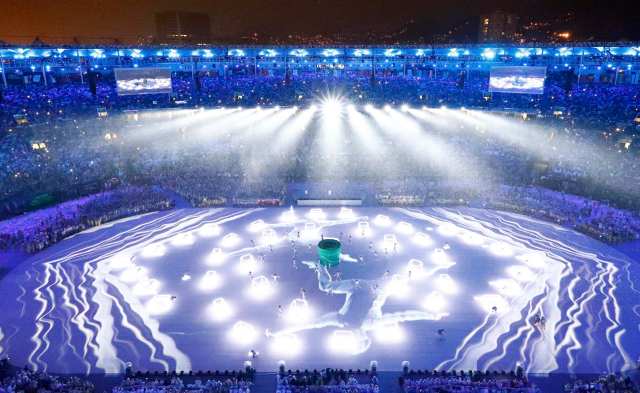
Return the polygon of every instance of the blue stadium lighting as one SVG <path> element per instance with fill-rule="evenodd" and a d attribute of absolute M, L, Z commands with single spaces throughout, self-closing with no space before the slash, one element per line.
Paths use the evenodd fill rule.
<path fill-rule="evenodd" d="M 94 58 L 104 58 L 106 57 L 104 51 L 105 53 L 104 49 L 93 49 L 91 52 L 90 56 Z"/>
<path fill-rule="evenodd" d="M 167 56 L 172 59 L 179 58 L 180 56 L 179 52 L 175 49 L 170 49 Z"/>
<path fill-rule="evenodd" d="M 54 51 L 56 51 L 58 55 L 62 55 L 66 50 L 65 48 L 58 48 Z"/>
<path fill-rule="evenodd" d="M 131 57 L 134 58 L 143 58 L 144 56 L 144 55 L 141 49 L 132 49 L 131 53 Z"/>
<path fill-rule="evenodd" d="M 321 52 L 324 57 L 334 57 L 340 55 L 340 51 L 336 49 L 326 49 Z"/>
<path fill-rule="evenodd" d="M 528 58 L 530 55 L 530 49 L 520 48 L 516 51 L 515 56 L 517 58 Z"/>
<path fill-rule="evenodd" d="M 426 52 L 428 52 L 424 49 L 417 49 L 415 55 L 415 56 L 419 57 L 423 57 L 426 56 Z"/>
<path fill-rule="evenodd" d="M 496 55 L 496 51 L 490 48 L 485 48 L 483 51 L 481 56 L 485 59 L 487 60 L 491 60 L 495 59 Z"/>
<path fill-rule="evenodd" d="M 354 56 L 357 57 L 369 56 L 371 55 L 371 51 L 368 49 L 355 49 L 353 53 Z"/>
<path fill-rule="evenodd" d="M 259 56 L 264 57 L 275 57 L 279 54 L 278 53 L 275 49 L 264 49 L 259 52 Z"/>
<path fill-rule="evenodd" d="M 201 55 L 205 58 L 211 58 L 215 55 L 214 54 L 210 49 L 206 49 L 204 50 L 203 51 L 203 55 Z"/>
<path fill-rule="evenodd" d="M 290 55 L 296 57 L 304 57 L 308 56 L 309 52 L 305 49 L 294 49 L 290 51 Z"/>
<path fill-rule="evenodd" d="M 447 56 L 450 57 L 458 57 L 460 55 L 457 48 L 451 48 L 448 53 Z"/>
<path fill-rule="evenodd" d="M 393 48 L 389 48 L 391 49 L 387 49 L 384 51 L 384 55 L 387 57 L 393 57 L 398 56 L 402 54 L 402 51 L 399 49 Z"/>
<path fill-rule="evenodd" d="M 571 55 L 572 53 L 571 49 L 569 48 L 563 47 L 558 49 L 558 55 L 562 57 Z"/>

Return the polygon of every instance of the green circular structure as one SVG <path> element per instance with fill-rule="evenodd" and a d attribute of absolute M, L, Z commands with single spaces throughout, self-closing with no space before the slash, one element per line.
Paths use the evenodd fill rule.
<path fill-rule="evenodd" d="M 320 241 L 317 246 L 319 259 L 322 266 L 329 267 L 334 267 L 338 265 L 340 260 L 341 248 L 341 244 L 338 239 L 330 238 L 325 238 Z"/>

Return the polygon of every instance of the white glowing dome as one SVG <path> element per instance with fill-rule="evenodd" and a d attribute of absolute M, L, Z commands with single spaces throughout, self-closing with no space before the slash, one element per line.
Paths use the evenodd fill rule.
<path fill-rule="evenodd" d="M 214 266 L 223 264 L 225 260 L 225 256 L 221 248 L 215 248 L 212 249 L 207 258 L 207 262 L 211 265 L 215 265 Z"/>
<path fill-rule="evenodd" d="M 412 238 L 413 242 L 418 245 L 425 247 L 429 246 L 433 244 L 433 241 L 430 236 L 422 232 L 417 232 Z"/>
<path fill-rule="evenodd" d="M 152 244 L 145 247 L 144 248 L 141 255 L 147 258 L 150 258 L 163 256 L 166 252 L 166 248 L 164 245 L 157 243 L 153 244 Z"/>
<path fill-rule="evenodd" d="M 204 275 L 199 282 L 199 286 L 201 290 L 207 291 L 211 291 L 216 289 L 220 287 L 222 283 L 222 278 L 220 274 L 214 270 L 208 270 Z"/>
<path fill-rule="evenodd" d="M 117 254 L 110 258 L 109 263 L 109 267 L 114 270 L 120 270 L 131 266 L 132 264 L 131 256 L 127 254 Z"/>
<path fill-rule="evenodd" d="M 242 274 L 249 274 L 249 272 L 255 272 L 258 270 L 259 266 L 258 262 L 252 254 L 243 254 L 240 258 L 238 265 L 238 271 Z"/>
<path fill-rule="evenodd" d="M 149 296 L 154 295 L 158 293 L 161 286 L 159 280 L 146 278 L 142 280 L 135 285 L 133 289 L 134 294 L 138 296 Z"/>
<path fill-rule="evenodd" d="M 400 221 L 396 226 L 396 230 L 401 233 L 404 234 L 412 234 L 414 231 L 413 225 L 409 223 L 404 221 Z"/>
<path fill-rule="evenodd" d="M 268 298 L 272 295 L 274 290 L 273 286 L 268 278 L 263 275 L 255 277 L 251 280 L 250 291 L 251 297 L 257 300 L 264 300 Z"/>
<path fill-rule="evenodd" d="M 391 220 L 388 216 L 380 214 L 378 215 L 377 215 L 374 221 L 374 222 L 376 225 L 386 227 L 391 225 Z"/>
<path fill-rule="evenodd" d="M 207 223 L 200 228 L 199 234 L 204 237 L 213 237 L 219 235 L 221 231 L 221 229 L 219 225 L 215 223 Z"/>
<path fill-rule="evenodd" d="M 132 265 L 121 273 L 120 280 L 124 282 L 136 282 L 143 279 L 147 277 L 147 270 L 141 266 Z"/>
<path fill-rule="evenodd" d="M 232 247 L 236 245 L 240 242 L 240 238 L 236 233 L 232 232 L 227 234 L 226 234 L 223 238 L 221 243 L 223 247 Z"/>
<path fill-rule="evenodd" d="M 168 312 L 173 308 L 174 299 L 171 295 L 165 294 L 153 296 L 146 304 L 146 308 L 147 312 L 151 315 L 159 315 L 164 314 Z"/>
<path fill-rule="evenodd" d="M 265 224 L 264 220 L 260 219 L 254 221 L 250 224 L 249 229 L 252 232 L 258 232 L 265 228 L 266 224 Z"/>
<path fill-rule="evenodd" d="M 246 345 L 254 343 L 258 337 L 258 333 L 255 327 L 249 323 L 244 321 L 237 321 L 233 326 L 230 332 L 230 336 L 231 340 L 237 344 Z"/>
<path fill-rule="evenodd" d="M 353 219 L 355 216 L 353 210 L 350 208 L 345 207 L 341 207 L 338 217 L 340 219 Z"/>
<path fill-rule="evenodd" d="M 212 318 L 217 321 L 224 321 L 228 319 L 233 313 L 232 309 L 228 302 L 222 297 L 218 297 L 212 301 L 210 308 Z"/>
<path fill-rule="evenodd" d="M 446 300 L 440 292 L 434 291 L 425 297 L 423 303 L 423 307 L 427 310 L 435 313 L 439 313 L 445 310 L 446 306 Z"/>
<path fill-rule="evenodd" d="M 288 308 L 287 315 L 287 320 L 291 323 L 303 323 L 309 320 L 311 315 L 310 308 L 306 299 L 296 298 L 290 304 Z"/>

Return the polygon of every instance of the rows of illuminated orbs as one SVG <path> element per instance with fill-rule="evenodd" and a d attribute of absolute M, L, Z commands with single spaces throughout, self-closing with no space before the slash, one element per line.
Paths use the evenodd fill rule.
<path fill-rule="evenodd" d="M 515 257 L 522 264 L 510 266 L 506 269 L 507 277 L 490 281 L 489 285 L 496 292 L 473 297 L 479 307 L 487 312 L 507 312 L 510 300 L 523 294 L 524 286 L 535 280 L 536 274 L 547 266 L 549 260 L 543 252 L 523 253 L 505 241 L 495 241 L 470 230 L 462 229 L 449 222 L 437 227 L 438 234 L 447 237 L 456 237 L 466 244 L 484 248 L 494 256 L 501 258 Z M 446 298 L 460 291 L 454 280 L 448 274 L 439 272 L 454 265 L 444 246 L 426 253 L 427 263 L 417 258 L 409 259 L 403 271 L 391 274 L 384 286 L 390 297 L 407 298 L 410 294 L 411 288 L 408 282 L 432 276 L 434 289 L 423 298 L 421 304 L 424 309 L 435 314 L 445 313 L 448 309 Z M 378 214 L 371 220 L 357 217 L 351 208 L 342 207 L 338 212 L 337 219 L 355 223 L 352 233 L 356 238 L 369 239 L 377 232 L 383 233 L 378 249 L 386 253 L 397 252 L 403 242 L 408 241 L 417 246 L 426 248 L 434 245 L 434 240 L 428 232 L 434 229 L 429 227 L 423 233 L 406 221 L 394 222 L 388 215 Z M 233 256 L 236 274 L 250 276 L 250 282 L 246 291 L 249 298 L 259 302 L 270 299 L 277 290 L 275 283 L 260 273 L 261 263 L 253 254 L 247 253 L 236 256 L 231 250 L 242 242 L 241 236 L 233 231 L 223 235 L 206 257 L 206 263 L 212 267 L 221 267 Z M 168 294 L 161 294 L 162 282 L 148 276 L 148 269 L 135 264 L 130 255 L 121 252 L 110 259 L 109 266 L 112 271 L 119 271 L 119 280 L 130 285 L 133 295 L 145 301 L 145 308 L 152 316 L 171 312 L 175 297 Z M 198 230 L 178 234 L 168 241 L 146 245 L 140 253 L 141 257 L 150 259 L 162 257 L 167 251 L 167 246 L 186 247 L 195 243 L 196 235 L 205 238 L 217 237 L 223 233 L 216 223 L 207 223 Z M 279 218 L 281 222 L 299 226 L 301 241 L 311 241 L 320 237 L 319 230 L 327 219 L 327 213 L 319 208 L 309 209 L 306 214 L 300 214 L 291 208 L 284 211 Z M 329 347 L 343 353 L 357 353 L 358 343 L 363 338 L 349 330 L 336 330 L 329 337 Z M 234 343 L 250 345 L 255 342 L 262 334 L 257 327 L 246 321 L 236 321 L 230 328 L 228 336 Z M 291 324 L 307 322 L 312 318 L 312 312 L 306 299 L 294 299 L 289 304 L 284 315 L 286 322 Z M 222 297 L 215 297 L 209 305 L 208 314 L 214 322 L 226 322 L 235 315 L 234 303 Z M 301 351 L 302 343 L 295 334 L 279 334 L 271 342 L 274 353 L 294 355 Z M 250 223 L 247 230 L 254 234 L 260 234 L 259 241 L 261 246 L 277 244 L 281 239 L 275 230 L 261 218 Z M 389 343 L 401 341 L 404 337 L 403 329 L 396 323 L 374 327 L 374 335 L 378 341 Z M 207 270 L 197 282 L 200 290 L 207 293 L 214 293 L 223 285 L 225 280 L 222 274 L 216 270 Z M 186 281 L 192 278 L 186 274 L 181 278 Z"/>

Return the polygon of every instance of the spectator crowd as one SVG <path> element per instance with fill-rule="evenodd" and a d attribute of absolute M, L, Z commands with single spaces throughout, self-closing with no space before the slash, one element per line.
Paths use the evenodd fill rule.
<path fill-rule="evenodd" d="M 301 72 L 286 78 L 272 76 L 220 75 L 203 72 L 197 75 L 173 73 L 174 95 L 116 96 L 113 80 L 99 80 L 95 97 L 86 86 L 63 78 L 49 85 L 15 85 L 3 92 L 0 113 L 0 219 L 12 219 L 0 225 L 0 250 L 16 248 L 34 253 L 64 237 L 100 223 L 130 215 L 173 207 L 175 196 L 196 207 L 251 204 L 265 198 L 291 204 L 296 198 L 288 191 L 292 183 L 324 182 L 348 185 L 367 183 L 369 192 L 365 197 L 371 204 L 468 204 L 520 212 L 559 223 L 611 243 L 637 239 L 640 232 L 640 161 L 635 143 L 640 92 L 639 85 L 591 83 L 568 87 L 551 73 L 543 96 L 486 94 L 487 76 L 476 72 L 461 83 L 457 73 L 443 72 L 436 78 L 385 76 L 375 79 L 357 74 L 338 77 Z M 367 154 L 357 133 L 344 133 L 341 153 L 319 149 L 315 132 L 304 133 L 292 148 L 280 151 L 269 144 L 270 140 L 238 138 L 221 128 L 214 139 L 189 128 L 196 120 L 178 122 L 171 111 L 133 113 L 128 111 L 188 107 L 308 105 L 328 91 L 336 91 L 355 104 L 467 107 L 498 112 L 496 127 L 515 127 L 496 131 L 461 120 L 448 127 L 434 126 L 428 136 L 456 156 L 452 159 L 444 152 L 428 161 L 420 157 L 433 153 L 406 154 L 412 143 L 387 134 L 379 142 L 375 154 Z M 517 138 L 518 126 L 539 128 L 539 140 Z M 584 146 L 600 151 L 606 159 L 589 155 Z M 15 115 L 25 116 L 29 124 L 17 125 Z M 32 214 L 21 218 L 23 212 L 50 207 Z M 99 118 L 95 108 L 109 113 Z M 339 198 L 337 191 L 328 197 Z M 455 121 L 453 114 L 446 121 Z"/>

